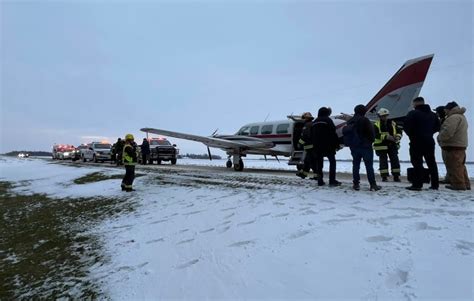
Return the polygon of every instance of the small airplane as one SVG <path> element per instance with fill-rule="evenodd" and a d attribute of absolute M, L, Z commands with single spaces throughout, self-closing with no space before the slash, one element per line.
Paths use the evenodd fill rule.
<path fill-rule="evenodd" d="M 291 157 L 288 164 L 295 165 L 300 169 L 303 152 L 298 146 L 298 141 L 305 123 L 300 115 L 289 115 L 287 120 L 251 123 L 244 125 L 235 135 L 218 135 L 214 132 L 210 137 L 181 133 L 167 130 L 151 128 L 141 128 L 143 132 L 200 142 L 207 146 L 209 157 L 212 161 L 210 147 L 222 149 L 228 154 L 227 169 L 233 166 L 235 171 L 242 171 L 244 167 L 242 158 L 249 154 L 256 155 L 273 156 L 278 160 L 278 156 Z M 402 66 L 367 104 L 367 117 L 372 120 L 377 120 L 377 110 L 382 107 L 389 110 L 391 119 L 401 123 L 412 107 L 412 100 L 418 96 L 423 85 L 434 54 L 431 54 L 406 61 Z M 337 129 L 338 136 L 342 139 L 342 129 L 352 115 L 343 113 L 331 117 Z"/>

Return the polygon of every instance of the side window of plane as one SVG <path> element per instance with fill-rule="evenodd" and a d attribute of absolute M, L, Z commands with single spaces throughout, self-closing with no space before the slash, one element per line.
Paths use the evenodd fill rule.
<path fill-rule="evenodd" d="M 252 126 L 250 129 L 250 135 L 257 135 L 259 131 L 259 126 Z"/>
<path fill-rule="evenodd" d="M 287 124 L 280 124 L 277 126 L 276 133 L 279 134 L 287 134 L 289 129 L 289 124 L 285 123 Z"/>
<path fill-rule="evenodd" d="M 273 125 L 266 125 L 262 126 L 261 134 L 272 134 L 273 130 Z"/>
<path fill-rule="evenodd" d="M 240 129 L 237 135 L 248 136 L 249 134 L 249 127 L 244 127 Z"/>

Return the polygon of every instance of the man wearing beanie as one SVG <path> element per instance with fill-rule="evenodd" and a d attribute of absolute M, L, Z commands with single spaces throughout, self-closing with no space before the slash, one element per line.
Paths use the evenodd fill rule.
<path fill-rule="evenodd" d="M 449 176 L 450 185 L 447 185 L 446 188 L 456 190 L 471 190 L 470 183 L 465 164 L 466 156 L 466 149 L 468 145 L 468 125 L 466 117 L 464 115 L 467 109 L 459 107 L 457 103 L 453 101 L 448 103 L 444 108 L 446 113 L 446 118 L 443 123 L 437 139 L 445 155 L 443 159 Z"/>
<path fill-rule="evenodd" d="M 430 173 L 431 187 L 429 188 L 436 190 L 439 188 L 439 179 L 438 170 L 435 158 L 435 142 L 433 138 L 434 133 L 438 132 L 440 128 L 440 121 L 434 112 L 432 112 L 430 106 L 424 102 L 423 97 L 416 97 L 413 101 L 414 110 L 410 111 L 406 117 L 404 123 L 404 130 L 407 134 L 410 140 L 410 146 L 409 151 L 410 155 L 410 159 L 414 169 L 414 179 L 411 186 L 406 188 L 410 190 L 419 191 L 422 189 L 423 183 L 423 174 L 424 170 L 423 165 L 423 158 L 426 162 Z"/>

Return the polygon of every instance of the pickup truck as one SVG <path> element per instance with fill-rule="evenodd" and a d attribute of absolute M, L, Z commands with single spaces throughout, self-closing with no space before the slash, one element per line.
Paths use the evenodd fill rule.
<path fill-rule="evenodd" d="M 171 144 L 171 142 L 165 138 L 149 138 L 150 150 L 150 154 L 148 160 L 151 165 L 156 161 L 158 165 L 165 161 L 170 161 L 174 165 L 177 161 L 177 157 L 180 151 L 177 149 L 175 144 Z M 138 158 L 139 163 L 142 163 L 141 148 L 139 145 L 137 149 L 139 153 Z"/>

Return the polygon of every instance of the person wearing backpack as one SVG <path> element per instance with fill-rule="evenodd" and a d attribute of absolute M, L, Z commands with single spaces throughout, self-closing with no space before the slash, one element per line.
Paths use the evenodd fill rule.
<path fill-rule="evenodd" d="M 350 147 L 351 153 L 353 160 L 353 190 L 360 190 L 360 164 L 363 158 L 371 191 L 377 191 L 382 188 L 376 184 L 375 176 L 373 166 L 373 150 L 372 145 L 375 139 L 374 126 L 367 117 L 365 117 L 367 110 L 365 106 L 359 103 L 354 109 L 354 116 L 348 121 L 346 126 L 343 129 L 343 136 L 345 145 Z"/>
<path fill-rule="evenodd" d="M 328 158 L 330 166 L 329 171 L 329 186 L 341 186 L 340 182 L 336 180 L 336 161 L 335 156 L 336 152 L 339 148 L 339 139 L 336 132 L 336 128 L 331 118 L 329 117 L 331 113 L 330 108 L 321 107 L 318 112 L 318 116 L 313 123 L 313 129 L 312 133 L 313 139 L 313 144 L 316 156 L 318 180 L 318 186 L 326 185 L 323 179 L 323 173 L 324 157 Z"/>

